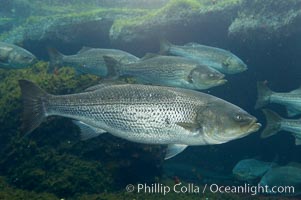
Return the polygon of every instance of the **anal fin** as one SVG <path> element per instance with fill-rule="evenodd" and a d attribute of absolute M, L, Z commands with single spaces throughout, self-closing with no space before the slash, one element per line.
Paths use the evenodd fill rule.
<path fill-rule="evenodd" d="M 94 127 L 91 126 L 83 122 L 79 121 L 73 120 L 73 123 L 79 127 L 80 129 L 81 136 L 81 140 L 84 141 L 98 136 L 104 133 L 106 133 L 106 131 L 105 130 Z"/>
<path fill-rule="evenodd" d="M 172 144 L 168 145 L 165 157 L 165 160 L 169 159 L 175 156 L 185 150 L 188 146 L 189 145 L 179 144 Z"/>

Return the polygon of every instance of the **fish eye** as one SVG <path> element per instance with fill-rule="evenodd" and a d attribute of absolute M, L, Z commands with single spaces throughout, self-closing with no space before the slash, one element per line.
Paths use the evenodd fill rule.
<path fill-rule="evenodd" d="M 241 115 L 240 114 L 236 114 L 234 117 L 235 120 L 237 121 L 241 121 L 243 119 Z"/>
<path fill-rule="evenodd" d="M 225 68 L 229 66 L 229 62 L 228 61 L 224 61 L 222 64 L 224 68 L 225 66 Z"/>
<path fill-rule="evenodd" d="M 213 78 L 215 76 L 213 75 L 215 74 L 211 73 L 210 72 L 209 77 Z"/>
<path fill-rule="evenodd" d="M 188 81 L 189 83 L 193 83 L 193 81 L 194 83 L 193 78 L 191 73 L 188 77 Z"/>

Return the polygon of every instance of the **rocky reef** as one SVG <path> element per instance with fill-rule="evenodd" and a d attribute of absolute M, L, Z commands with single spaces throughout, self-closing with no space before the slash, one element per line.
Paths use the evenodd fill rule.
<path fill-rule="evenodd" d="M 288 37 L 301 32 L 301 2 L 297 0 L 290 0 L 284 1 L 278 0 L 274 1 L 270 0 L 264 1 L 254 0 L 256 1 L 246 1 L 242 4 L 241 8 L 238 12 L 236 19 L 232 22 L 229 28 L 229 35 L 232 37 L 239 37 L 245 39 L 254 40 L 259 39 L 263 40 L 268 39 L 278 39 L 281 37 Z"/>
<path fill-rule="evenodd" d="M 202 37 L 211 32 L 216 23 L 217 25 L 232 38 L 247 40 L 251 40 L 255 38 L 260 39 L 286 37 L 295 33 L 300 33 L 301 16 L 300 1 L 296 0 L 290 0 L 286 1 L 278 0 L 274 1 L 270 0 L 265 1 L 233 0 L 159 0 L 152 2 L 131 0 L 125 1 L 118 1 L 113 4 L 106 0 L 98 1 L 92 0 L 84 4 L 76 0 L 68 2 L 54 1 L 46 1 L 15 0 L 7 2 L 6 9 L 0 9 L 0 27 L 5 26 L 1 35 L 0 39 L 7 42 L 16 43 L 50 41 L 58 41 L 83 45 L 93 44 L 89 36 L 93 36 L 100 41 L 109 40 L 117 46 L 122 46 L 126 44 L 134 44 L 138 42 L 147 42 L 157 40 L 161 38 L 172 38 L 175 32 L 177 32 L 178 37 L 192 37 L 191 33 L 182 31 L 189 28 L 194 28 L 193 35 Z M 13 23 L 15 26 L 8 26 Z"/>
<path fill-rule="evenodd" d="M 235 50 L 249 60 L 253 60 L 250 69 L 257 75 L 256 79 L 265 80 L 270 73 L 270 80 L 276 79 L 283 84 L 282 76 L 289 68 L 278 69 L 279 76 L 276 76 L 274 65 L 281 59 L 274 59 L 277 52 L 268 56 L 265 49 L 257 48 L 267 41 L 277 41 L 271 47 L 278 47 L 278 40 L 290 39 L 288 45 L 297 43 L 301 30 L 301 0 L 253 0 L 120 0 L 116 1 L 106 0 L 70 0 L 66 1 L 56 0 L 2 0 L 0 10 L 0 40 L 18 44 L 37 54 L 38 59 L 45 59 L 43 52 L 49 44 L 71 52 L 79 49 L 83 46 L 118 48 L 128 50 L 138 56 L 149 51 L 157 51 L 159 47 L 159 40 L 163 38 L 181 43 L 195 41 L 208 43 L 222 47 L 226 43 L 235 42 Z M 69 119 L 54 117 L 49 118 L 29 136 L 22 135 L 22 105 L 18 83 L 19 78 L 33 81 L 48 92 L 54 94 L 65 94 L 79 92 L 92 85 L 99 83 L 100 78 L 88 75 L 77 76 L 71 68 L 64 67 L 53 73 L 49 73 L 48 63 L 41 61 L 30 68 L 22 70 L 0 70 L 0 199 L 142 199 L 162 199 L 162 194 L 147 194 L 125 193 L 125 184 L 143 182 L 153 183 L 158 182 L 172 186 L 174 181 L 172 176 L 167 177 L 162 174 L 165 146 L 136 144 L 106 134 L 89 141 L 80 141 L 79 130 Z M 212 146 L 208 147 L 189 148 L 182 158 L 176 158 L 175 163 L 195 162 L 199 166 L 220 173 L 231 170 L 234 156 L 227 153 L 239 152 L 239 159 L 246 155 L 242 153 L 251 148 L 246 141 L 240 141 L 243 145 L 233 148 L 231 144 L 220 147 Z M 175 199 L 199 199 L 204 197 L 210 199 L 255 199 L 250 195 L 220 194 L 205 193 L 207 194 L 183 194 L 169 193 L 166 198 Z M 238 99 L 242 84 L 233 79 L 233 85 L 221 89 L 234 96 L 234 103 L 242 103 L 246 97 L 246 105 L 254 104 L 244 92 Z M 294 75 L 295 84 L 299 84 L 299 64 L 294 61 L 300 58 L 295 47 L 286 52 L 293 56 L 291 65 L 283 59 L 283 66 L 290 65 L 292 70 L 288 76 Z M 237 77 L 237 81 L 252 80 L 245 73 Z M 203 176 L 196 176 L 201 187 L 206 181 Z M 277 197 L 268 197 L 260 196 L 259 199 L 280 199 Z M 263 57 L 271 58 L 261 65 Z M 256 71 L 269 66 L 267 71 Z M 247 51 L 253 41 L 253 50 Z M 250 54 L 256 48 L 260 53 Z M 227 164 L 227 168 L 220 169 Z M 227 158 L 222 161 L 220 157 Z M 250 93 L 253 97 L 257 94 Z M 259 54 L 263 56 L 258 59 Z M 291 67 L 295 63 L 295 68 Z"/>

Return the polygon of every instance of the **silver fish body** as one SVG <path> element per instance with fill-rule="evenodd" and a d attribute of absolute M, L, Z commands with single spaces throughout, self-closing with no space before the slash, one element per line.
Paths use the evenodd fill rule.
<path fill-rule="evenodd" d="M 223 73 L 229 74 L 233 74 L 242 72 L 247 70 L 247 66 L 242 60 L 232 53 L 223 49 L 202 45 L 195 43 L 189 43 L 182 46 L 172 44 L 166 41 L 161 41 L 161 52 L 169 53 L 173 55 L 185 57 L 196 61 L 203 65 L 209 66 Z"/>
<path fill-rule="evenodd" d="M 20 82 L 25 107 L 24 110 L 24 123 L 27 128 L 28 133 L 35 129 L 43 120 L 45 117 L 54 115 L 68 117 L 82 122 L 88 125 L 108 132 L 115 136 L 139 143 L 156 144 L 174 144 L 180 146 L 173 146 L 169 149 L 173 151 L 181 152 L 189 145 L 197 145 L 218 144 L 227 142 L 231 140 L 243 137 L 259 129 L 260 124 L 256 122 L 256 118 L 250 115 L 245 111 L 238 107 L 230 103 L 216 97 L 206 94 L 194 91 L 176 88 L 142 85 L 132 85 L 128 84 L 118 85 L 105 85 L 93 91 L 69 95 L 55 96 L 46 93 L 32 83 L 24 80 Z"/>
<path fill-rule="evenodd" d="M 258 96 L 255 108 L 260 108 L 266 106 L 267 104 L 274 103 L 282 105 L 286 107 L 287 113 L 289 117 L 292 117 L 301 114 L 301 88 L 298 88 L 292 91 L 284 93 L 285 92 L 275 92 L 269 89 L 267 85 L 263 82 L 258 82 L 257 84 Z"/>
<path fill-rule="evenodd" d="M 13 44 L 6 43 L 2 42 L 0 42 L 0 68 L 9 69 L 21 69 L 29 67 L 36 62 L 36 57 L 31 53 L 25 49 L 22 48 Z"/>
<path fill-rule="evenodd" d="M 276 113 L 271 110 L 268 109 L 264 109 L 262 110 L 266 118 L 267 123 L 265 128 L 261 134 L 261 138 L 266 138 L 274 135 L 281 131 L 286 131 L 292 133 L 295 138 L 295 144 L 297 145 L 301 145 L 301 119 L 286 119 L 281 117 Z"/>
<path fill-rule="evenodd" d="M 227 82 L 224 78 L 224 75 L 217 71 L 211 68 L 204 65 L 201 65 L 197 62 L 185 58 L 173 56 L 155 56 L 150 58 L 144 59 L 134 63 L 126 64 L 117 63 L 118 67 L 120 76 L 130 76 L 135 78 L 138 83 L 147 83 L 159 85 L 184 88 L 198 90 L 202 90 L 221 85 Z M 109 63 L 106 64 L 109 66 Z"/>
<path fill-rule="evenodd" d="M 139 60 L 139 58 L 131 54 L 121 50 L 113 49 L 107 49 L 93 48 L 83 47 L 77 54 L 73 55 L 64 55 L 60 53 L 54 49 L 49 49 L 50 60 L 52 66 L 69 66 L 74 68 L 79 73 L 83 73 L 92 74 L 103 77 L 108 76 L 115 75 L 116 71 L 110 71 L 106 66 L 103 56 L 110 56 L 124 64 L 129 64 L 127 63 L 135 62 Z"/>

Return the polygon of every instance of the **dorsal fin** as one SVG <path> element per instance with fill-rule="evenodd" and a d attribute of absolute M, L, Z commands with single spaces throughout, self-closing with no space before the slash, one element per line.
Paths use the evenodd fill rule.
<path fill-rule="evenodd" d="M 85 89 L 85 92 L 93 91 L 97 90 L 110 86 L 114 85 L 118 85 L 127 84 L 126 82 L 119 80 L 112 81 L 108 80 L 102 80 L 100 84 L 94 85 L 89 87 Z"/>
<path fill-rule="evenodd" d="M 110 86 L 111 84 L 102 83 L 100 84 L 99 84 L 89 87 L 84 90 L 85 92 L 89 92 L 97 90 Z"/>
<path fill-rule="evenodd" d="M 147 53 L 140 59 L 141 61 L 146 60 L 152 58 L 161 56 L 161 55 L 153 53 Z"/>
<path fill-rule="evenodd" d="M 200 44 L 194 42 L 190 42 L 184 45 L 185 46 L 190 46 L 191 47 L 196 46 L 200 46 Z"/>
<path fill-rule="evenodd" d="M 290 92 L 292 94 L 301 94 L 301 85 L 300 87 Z"/>
<path fill-rule="evenodd" d="M 94 48 L 90 47 L 83 46 L 78 52 L 78 54 L 85 52 L 92 49 Z"/>

